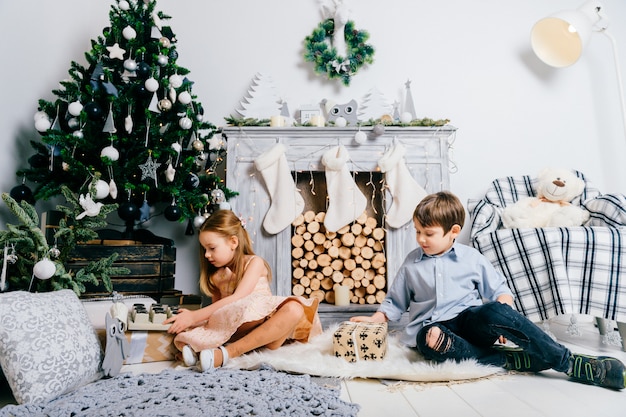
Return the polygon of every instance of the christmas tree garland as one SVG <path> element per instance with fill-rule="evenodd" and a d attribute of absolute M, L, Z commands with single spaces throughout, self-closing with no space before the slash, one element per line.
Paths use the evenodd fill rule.
<path fill-rule="evenodd" d="M 355 29 L 353 21 L 347 21 L 345 28 L 345 37 L 348 53 L 346 57 L 339 56 L 335 48 L 329 46 L 328 40 L 333 36 L 335 25 L 333 19 L 326 19 L 315 28 L 311 35 L 305 38 L 305 52 L 304 56 L 305 60 L 314 63 L 314 69 L 317 74 L 325 74 L 330 79 L 340 78 L 343 84 L 347 86 L 350 84 L 351 78 L 366 63 L 373 63 L 374 48 L 366 42 L 369 37 L 369 33 L 365 31 Z"/>

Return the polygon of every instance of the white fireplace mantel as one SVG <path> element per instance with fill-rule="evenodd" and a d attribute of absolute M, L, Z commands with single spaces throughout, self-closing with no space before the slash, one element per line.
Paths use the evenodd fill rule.
<path fill-rule="evenodd" d="M 255 158 L 279 143 L 285 144 L 287 161 L 294 177 L 324 170 L 321 159 L 326 150 L 339 145 L 344 145 L 349 154 L 348 169 L 352 172 L 379 172 L 378 161 L 396 140 L 406 147 L 406 164 L 413 177 L 429 193 L 449 189 L 450 163 L 448 153 L 455 137 L 456 128 L 447 125 L 442 127 L 386 127 L 383 135 L 374 135 L 371 127 L 361 127 L 368 137 L 365 143 L 359 144 L 354 139 L 358 128 L 310 127 L 285 127 L 281 128 L 259 127 L 227 127 L 223 132 L 227 138 L 226 186 L 240 194 L 230 201 L 233 211 L 247 220 L 247 229 L 251 236 L 256 253 L 267 260 L 273 272 L 272 289 L 276 295 L 291 295 L 291 240 L 292 232 L 290 227 L 275 235 L 266 234 L 262 226 L 263 219 L 270 206 L 270 198 L 262 178 L 254 165 Z M 386 227 L 385 249 L 387 260 L 387 281 L 389 286 L 407 253 L 416 247 L 415 235 L 411 221 L 397 229 Z M 391 197 L 386 195 L 387 206 L 391 205 Z"/>

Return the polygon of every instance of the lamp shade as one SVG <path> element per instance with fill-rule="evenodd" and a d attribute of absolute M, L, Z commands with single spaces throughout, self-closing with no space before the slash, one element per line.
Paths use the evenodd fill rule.
<path fill-rule="evenodd" d="M 533 27 L 531 33 L 531 46 L 536 55 L 547 64 L 554 67 L 565 67 L 573 64 L 579 59 L 591 35 L 593 26 L 601 19 L 599 12 L 602 6 L 596 1 L 588 1 L 576 10 L 561 11 L 538 21 Z"/>

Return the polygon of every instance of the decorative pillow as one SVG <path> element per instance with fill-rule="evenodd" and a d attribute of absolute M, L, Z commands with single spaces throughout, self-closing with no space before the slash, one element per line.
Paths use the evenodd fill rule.
<path fill-rule="evenodd" d="M 84 307 L 74 292 L 69 289 L 45 293 L 33 293 L 18 291 L 0 294 L 0 364 L 15 398 L 18 403 L 37 402 L 50 400 L 62 394 L 101 377 L 100 367 L 102 359 L 102 351 L 95 332 L 88 318 Z"/>

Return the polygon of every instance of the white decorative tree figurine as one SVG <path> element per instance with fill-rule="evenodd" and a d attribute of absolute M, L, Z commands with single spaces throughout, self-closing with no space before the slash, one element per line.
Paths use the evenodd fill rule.
<path fill-rule="evenodd" d="M 271 77 L 258 72 L 253 79 L 247 96 L 240 103 L 240 108 L 235 110 L 242 118 L 268 119 L 272 116 L 281 114 L 282 108 L 282 101 L 276 90 L 274 83 Z"/>
<path fill-rule="evenodd" d="M 384 115 L 392 115 L 393 111 L 393 106 L 377 88 L 373 88 L 365 96 L 359 107 L 359 120 L 364 122 L 370 120 L 380 119 Z"/>

